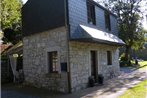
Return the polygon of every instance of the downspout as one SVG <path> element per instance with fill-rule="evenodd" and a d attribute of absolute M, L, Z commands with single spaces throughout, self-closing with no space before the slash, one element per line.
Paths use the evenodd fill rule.
<path fill-rule="evenodd" d="M 69 13 L 68 0 L 63 1 L 65 2 L 65 23 L 67 34 L 66 33 L 67 37 L 66 36 L 67 40 L 67 63 L 68 67 L 66 68 L 68 68 L 67 72 L 68 86 L 68 93 L 69 93 L 73 92 L 71 90 L 71 72 L 70 67 L 71 69 L 70 64 L 70 58 L 69 51 L 70 51 L 69 47 L 70 49 L 69 44 L 70 34 L 70 30 L 69 17 Z"/>

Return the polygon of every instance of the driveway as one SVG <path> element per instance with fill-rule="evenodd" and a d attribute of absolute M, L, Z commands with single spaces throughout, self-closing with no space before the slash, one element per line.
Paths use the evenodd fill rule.
<path fill-rule="evenodd" d="M 116 98 L 122 94 L 124 93 L 124 91 L 131 87 L 135 86 L 134 85 L 139 83 L 139 82 L 144 80 L 147 79 L 147 74 L 146 70 L 142 70 L 142 71 L 135 70 L 131 68 L 121 68 L 121 75 L 117 77 L 112 79 L 105 82 L 103 86 L 97 86 L 90 88 L 85 89 L 71 94 L 53 93 L 49 93 L 49 91 L 44 89 L 38 89 L 33 87 L 18 85 L 14 84 L 10 84 L 4 85 L 2 86 L 2 90 L 1 92 L 2 98 Z"/>

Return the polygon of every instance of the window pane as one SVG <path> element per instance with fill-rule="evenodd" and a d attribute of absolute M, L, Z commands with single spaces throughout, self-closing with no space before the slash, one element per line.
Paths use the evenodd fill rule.
<path fill-rule="evenodd" d="M 111 30 L 111 26 L 110 19 L 110 15 L 108 11 L 105 11 L 105 22 L 106 30 L 107 28 L 110 32 Z"/>
<path fill-rule="evenodd" d="M 48 53 L 49 57 L 48 55 L 49 59 L 49 64 L 48 62 L 49 66 L 49 71 L 52 72 L 57 72 L 57 65 L 58 61 L 57 56 L 57 51 L 53 51 L 55 52 L 50 52 Z"/>
<path fill-rule="evenodd" d="M 87 15 L 88 19 L 88 23 L 92 23 L 92 24 L 96 25 L 95 11 L 95 7 L 94 4 L 93 4 L 88 0 L 87 1 L 87 13 L 88 17 Z"/>

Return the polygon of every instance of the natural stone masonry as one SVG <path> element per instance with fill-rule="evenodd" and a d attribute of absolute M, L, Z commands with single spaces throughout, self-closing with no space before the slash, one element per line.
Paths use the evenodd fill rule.
<path fill-rule="evenodd" d="M 103 74 L 104 78 L 106 79 L 110 78 L 110 72 L 112 72 L 116 75 L 118 75 L 119 74 L 118 49 L 116 46 L 105 45 L 101 44 L 87 43 L 78 42 L 70 41 L 69 44 L 69 51 L 68 50 L 67 46 L 66 33 L 66 29 L 63 27 L 55 29 L 31 36 L 23 38 L 24 46 L 23 53 L 24 53 L 23 57 L 24 59 L 24 68 L 25 78 L 26 82 L 31 84 L 37 87 L 44 87 L 53 91 L 69 92 L 68 91 L 68 84 L 67 73 L 65 72 L 61 72 L 60 63 L 63 62 L 67 62 L 67 52 L 69 52 L 69 57 L 70 66 L 71 74 L 71 86 L 72 92 L 77 90 L 82 89 L 87 87 L 88 79 L 89 76 L 91 76 L 91 68 L 90 55 L 90 51 L 93 50 L 97 51 L 98 59 L 98 74 Z M 59 64 L 59 73 L 48 73 L 47 52 L 49 52 L 50 51 L 58 51 Z M 113 55 L 112 62 L 113 60 L 112 65 L 107 65 L 107 58 L 106 54 L 107 50 L 112 51 Z"/>
<path fill-rule="evenodd" d="M 67 73 L 65 72 L 61 72 L 60 63 L 65 62 L 67 62 L 67 35 L 65 27 L 59 27 L 61 28 L 56 28 L 56 29 L 44 32 L 34 35 L 26 37 L 24 37 L 23 42 L 24 46 L 23 47 L 23 59 L 25 79 L 26 82 L 31 84 L 37 87 L 44 87 L 51 90 L 56 91 L 58 91 L 67 92 L 68 90 L 67 84 L 68 86 L 67 77 Z M 47 53 L 52 51 L 57 51 L 58 53 L 58 68 L 59 72 L 57 73 L 49 73 L 48 69 L 48 60 Z"/>
<path fill-rule="evenodd" d="M 91 76 L 91 68 L 90 51 L 92 50 L 97 51 L 98 59 L 98 74 L 102 74 L 103 75 L 105 80 L 109 78 L 111 73 L 114 73 L 114 77 L 115 76 L 119 74 L 119 63 L 118 58 L 119 54 L 118 48 L 116 46 L 112 46 L 100 44 L 89 43 L 75 42 L 70 42 L 70 52 L 69 50 L 70 57 L 71 75 L 71 77 L 72 91 L 76 91 L 83 88 L 86 88 L 88 83 L 88 77 Z M 112 51 L 112 65 L 107 65 L 107 51 Z"/>
<path fill-rule="evenodd" d="M 24 68 L 25 78 L 26 82 L 30 83 L 35 86 L 38 87 L 44 87 L 54 91 L 58 91 L 67 92 L 68 90 L 68 84 L 71 80 L 71 88 L 72 92 L 81 89 L 86 88 L 87 86 L 89 76 L 91 76 L 91 64 L 90 51 L 95 50 L 93 51 L 97 51 L 98 59 L 97 58 L 98 64 L 98 74 L 103 74 L 105 80 L 112 77 L 109 75 L 113 73 L 113 77 L 114 76 L 119 74 L 119 60 L 118 62 L 119 55 L 118 46 L 115 46 L 95 43 L 91 43 L 71 41 L 70 39 L 79 38 L 80 33 L 78 31 L 80 23 L 81 24 L 91 27 L 91 26 L 103 31 L 114 34 L 114 35 L 118 35 L 117 24 L 117 22 L 116 17 L 111 14 L 110 13 L 111 27 L 111 31 L 106 30 L 105 25 L 105 21 L 104 14 L 105 10 L 100 7 L 96 6 L 95 7 L 96 21 L 96 25 L 94 25 L 88 24 L 87 17 L 87 6 L 86 1 L 88 0 L 68 0 L 68 2 L 69 24 L 70 28 L 62 27 L 47 31 L 41 32 L 39 34 L 35 34 L 30 36 L 24 37 L 23 42 L 24 45 L 23 50 L 23 54 Z M 47 53 L 53 51 L 57 51 L 58 55 L 58 68 L 59 72 L 57 73 L 49 73 L 48 60 Z M 67 63 L 67 69 L 70 68 L 70 81 L 68 81 L 67 76 L 67 72 L 62 72 L 61 69 L 61 63 Z M 112 53 L 112 65 L 107 65 L 107 51 L 111 51 Z M 71 31 L 67 32 L 67 30 L 68 29 Z M 69 40 L 66 39 L 69 37 Z M 71 36 L 66 36 L 69 35 Z"/>

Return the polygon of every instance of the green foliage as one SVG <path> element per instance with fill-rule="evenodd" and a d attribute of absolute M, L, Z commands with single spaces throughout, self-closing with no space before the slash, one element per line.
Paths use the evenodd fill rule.
<path fill-rule="evenodd" d="M 126 57 L 125 59 L 125 54 L 123 52 L 120 56 L 120 61 L 127 61 Z"/>
<path fill-rule="evenodd" d="M 124 53 L 122 55 L 121 53 L 119 60 L 120 60 L 119 63 L 120 61 L 120 66 L 131 66 L 133 64 L 127 59 L 126 58 Z"/>
<path fill-rule="evenodd" d="M 139 62 L 139 69 L 143 69 L 147 70 L 147 61 L 143 61 Z"/>
<path fill-rule="evenodd" d="M 140 13 L 141 15 L 141 12 L 139 4 L 140 0 L 133 1 L 131 0 L 126 1 L 128 2 L 123 1 L 119 1 L 114 7 L 115 10 L 118 16 L 119 29 L 120 33 L 120 38 L 127 44 L 125 45 L 130 47 L 129 48 L 137 49 L 141 48 L 144 44 L 145 40 L 144 38 L 145 30 L 144 31 L 140 22 L 141 18 Z"/>
<path fill-rule="evenodd" d="M 2 23 L 1 21 L 2 25 L 2 29 L 11 28 L 17 28 L 17 26 L 20 26 L 21 18 L 21 13 L 20 13 L 22 5 L 20 1 L 18 0 L 10 0 L 12 1 L 8 0 L 2 0 L 2 6 L 1 4 L 2 8 L 2 13 L 1 17 Z"/>
<path fill-rule="evenodd" d="M 119 32 L 119 37 L 126 43 L 125 50 L 126 48 L 125 53 L 125 58 L 128 60 L 132 60 L 129 58 L 130 52 L 131 49 L 135 50 L 142 49 L 144 45 L 145 41 L 145 39 L 144 34 L 147 33 L 147 31 L 146 31 L 142 28 L 142 24 L 141 23 L 143 11 L 141 10 L 141 6 L 140 6 L 143 1 L 143 0 L 104 0 L 100 1 L 102 0 L 96 0 L 99 2 L 101 1 L 105 7 L 112 11 L 116 14 L 117 14 L 118 18 Z M 147 1 L 144 0 L 144 5 L 145 4 L 147 4 Z"/>
<path fill-rule="evenodd" d="M 141 23 L 140 22 L 141 18 L 140 13 L 141 15 L 141 12 L 139 4 L 141 1 L 142 0 L 131 1 L 133 0 L 130 0 L 126 1 L 120 1 L 114 6 L 115 12 L 116 12 L 118 16 L 119 30 L 120 34 L 119 35 L 122 40 L 126 43 L 126 47 L 124 48 L 126 48 L 125 55 L 126 59 L 131 60 L 129 57 L 130 53 L 130 50 L 133 49 L 135 50 L 142 49 L 144 45 L 145 41 L 145 39 L 144 35 L 146 32 L 142 27 Z"/>
<path fill-rule="evenodd" d="M 4 33 L 4 38 L 5 36 L 4 41 L 6 42 L 10 42 L 14 43 L 18 42 L 15 40 L 20 38 L 17 37 L 21 35 L 21 12 L 22 2 L 19 0 L 2 0 L 1 7 L 1 17 L 0 15 L 1 23 L 1 27 Z M 7 32 L 10 31 L 12 32 Z M 12 37 L 7 37 L 10 36 Z"/>
<path fill-rule="evenodd" d="M 18 29 L 13 30 L 15 29 L 13 29 L 7 28 L 3 30 L 4 32 L 4 38 L 3 39 L 4 43 L 11 42 L 13 44 L 15 44 L 19 42 L 22 38 L 22 32 Z"/>

